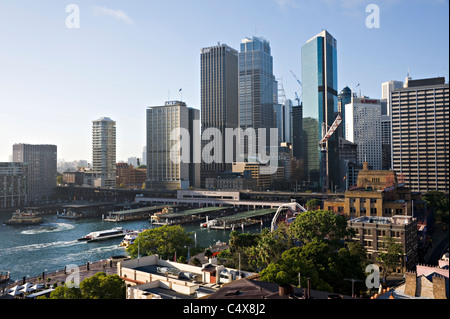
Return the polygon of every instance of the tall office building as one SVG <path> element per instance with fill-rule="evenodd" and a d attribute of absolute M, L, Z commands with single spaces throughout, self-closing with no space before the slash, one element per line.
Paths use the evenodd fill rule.
<path fill-rule="evenodd" d="M 269 42 L 261 37 L 255 37 L 243 39 L 240 46 L 239 61 L 239 122 L 241 129 L 254 128 L 256 131 L 261 128 L 266 129 L 266 138 L 265 145 L 270 146 L 270 128 L 275 128 L 274 111 L 274 107 L 277 103 L 277 95 L 278 89 L 277 82 L 273 74 L 273 60 Z M 241 137 L 241 143 L 244 143 L 246 155 L 249 147 L 254 147 L 256 154 L 260 153 L 257 136 L 256 141 L 257 145 L 252 145 L 253 141 L 245 142 Z"/>
<path fill-rule="evenodd" d="M 302 80 L 303 90 L 303 114 L 304 118 L 303 127 L 306 135 L 305 162 L 305 175 L 309 182 L 315 185 L 331 189 L 332 184 L 336 185 L 339 178 L 338 134 L 333 134 L 328 143 L 327 164 L 328 185 L 322 185 L 321 160 L 321 156 L 319 148 L 319 142 L 323 135 L 323 128 L 324 122 L 329 128 L 336 119 L 337 107 L 337 42 L 325 29 L 322 32 L 309 40 L 301 49 Z"/>
<path fill-rule="evenodd" d="M 232 170 L 232 163 L 225 163 L 225 129 L 230 128 L 234 129 L 239 127 L 238 83 L 238 51 L 224 44 L 201 49 L 201 125 L 202 133 L 209 128 L 216 128 L 221 132 L 222 136 L 221 141 L 202 141 L 202 149 L 205 144 L 210 143 L 214 143 L 213 151 L 220 151 L 222 156 L 222 161 L 210 163 L 201 162 L 201 181 L 203 185 L 206 178 L 216 178 L 218 174 Z"/>
<path fill-rule="evenodd" d="M 0 209 L 18 207 L 23 206 L 27 204 L 28 184 L 28 164 L 23 163 L 9 162 L 0 162 Z"/>
<path fill-rule="evenodd" d="M 381 119 L 382 133 L 382 166 L 383 170 L 390 170 L 392 161 L 391 150 L 391 114 L 392 112 L 390 100 L 390 96 L 391 92 L 395 90 L 403 87 L 403 81 L 387 81 L 382 83 L 381 113 L 382 117 Z"/>
<path fill-rule="evenodd" d="M 339 136 L 345 138 L 345 105 L 351 103 L 352 96 L 352 92 L 350 88 L 346 85 L 341 91 L 338 96 L 338 113 L 340 113 L 341 114 L 342 122 L 338 128 L 337 132 Z"/>
<path fill-rule="evenodd" d="M 382 115 L 391 116 L 391 114 L 390 93 L 395 90 L 403 87 L 403 83 L 402 81 L 398 81 L 390 80 L 392 81 L 387 81 L 382 83 L 382 94 L 381 101 L 382 111 Z"/>
<path fill-rule="evenodd" d="M 412 80 L 408 77 L 404 87 L 393 91 L 390 98 L 392 109 L 392 167 L 402 181 L 413 191 L 426 192 L 434 190 L 449 192 L 449 115 L 449 85 L 442 76 L 436 78 Z"/>
<path fill-rule="evenodd" d="M 353 98 L 351 103 L 346 105 L 345 109 L 346 119 L 346 139 L 351 142 L 357 144 L 357 162 L 360 163 L 366 162 L 375 170 L 382 170 L 382 148 L 381 125 L 381 102 L 377 99 L 369 99 L 365 97 L 361 97 L 359 98 Z"/>
<path fill-rule="evenodd" d="M 104 187 L 116 187 L 116 122 L 107 117 L 103 117 L 93 121 L 92 132 L 92 149 L 93 155 L 92 170 L 95 175 L 96 173 L 96 179 L 95 186 Z"/>
<path fill-rule="evenodd" d="M 281 141 L 284 142 L 292 143 L 292 113 L 293 105 L 292 100 L 288 99 L 286 99 L 282 105 L 282 132 Z"/>
<path fill-rule="evenodd" d="M 199 110 L 187 107 L 186 103 L 179 101 L 168 101 L 162 106 L 155 106 L 147 108 L 147 176 L 146 187 L 153 189 L 186 189 L 190 187 L 200 187 L 200 117 Z"/>
<path fill-rule="evenodd" d="M 298 160 L 302 159 L 304 155 L 303 142 L 303 108 L 301 103 L 297 105 L 292 107 L 291 117 L 292 121 L 292 140 L 293 156 Z"/>
<path fill-rule="evenodd" d="M 381 115 L 381 129 L 382 151 L 382 169 L 385 170 L 391 170 L 392 157 L 391 154 L 391 117 L 386 115 Z"/>
<path fill-rule="evenodd" d="M 27 181 L 28 187 L 28 196 L 27 198 L 29 203 L 38 203 L 43 200 L 47 200 L 53 193 L 55 186 L 56 188 L 57 168 L 57 145 L 41 145 L 19 144 L 15 144 L 13 147 L 13 162 L 28 163 L 28 177 Z"/>

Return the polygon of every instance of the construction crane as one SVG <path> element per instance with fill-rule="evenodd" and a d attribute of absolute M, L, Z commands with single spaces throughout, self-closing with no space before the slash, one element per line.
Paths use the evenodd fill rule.
<path fill-rule="evenodd" d="M 322 192 L 325 193 L 327 192 L 329 181 L 329 175 L 327 161 L 328 163 L 328 141 L 341 123 L 343 121 L 339 113 L 334 122 L 331 126 L 327 132 L 327 126 L 325 122 L 322 125 L 322 138 L 319 142 L 320 152 L 321 150 L 321 155 L 322 185 Z"/>
<path fill-rule="evenodd" d="M 302 83 L 301 82 L 293 72 L 294 71 L 290 70 L 291 73 L 296 80 L 299 84 L 303 91 Z M 302 91 L 300 94 L 302 98 Z"/>
<path fill-rule="evenodd" d="M 295 98 L 296 96 L 295 100 L 296 100 L 298 104 L 296 105 L 300 106 L 300 98 L 298 96 L 297 92 L 295 92 Z"/>

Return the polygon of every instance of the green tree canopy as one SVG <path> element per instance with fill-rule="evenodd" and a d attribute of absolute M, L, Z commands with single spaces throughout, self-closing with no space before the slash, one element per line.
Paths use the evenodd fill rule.
<path fill-rule="evenodd" d="M 138 258 L 138 250 L 141 257 L 156 254 L 160 255 L 163 258 L 173 258 L 177 253 L 177 256 L 187 256 L 188 247 L 193 246 L 194 242 L 189 233 L 187 233 L 180 225 L 170 226 L 166 225 L 158 228 L 148 230 L 140 233 L 132 245 L 127 248 L 127 252 L 134 258 Z"/>
<path fill-rule="evenodd" d="M 315 198 L 316 199 L 312 199 L 306 202 L 306 208 L 309 212 L 309 210 L 315 210 L 321 205 L 321 201 L 320 200 Z"/>
<path fill-rule="evenodd" d="M 66 285 L 57 287 L 50 295 L 49 299 L 126 299 L 126 286 L 123 280 L 117 275 L 108 275 L 104 272 L 99 272 L 93 276 L 85 279 L 80 283 L 80 288 L 68 288 Z M 48 299 L 45 297 L 38 297 L 38 299 Z"/>
<path fill-rule="evenodd" d="M 264 229 L 259 237 L 257 244 L 247 248 L 245 253 L 249 255 L 249 262 L 251 266 L 255 269 L 263 269 L 267 267 L 269 263 L 277 262 L 281 257 L 282 253 L 293 246 L 293 243 L 288 233 L 288 229 L 284 224 L 280 224 L 280 225 L 276 230 L 272 232 L 266 228 Z"/>
<path fill-rule="evenodd" d="M 433 212 L 436 220 L 448 223 L 449 219 L 449 196 L 441 192 L 437 191 L 431 191 L 424 195 L 424 199 L 427 203 L 429 207 Z"/>
<path fill-rule="evenodd" d="M 384 240 L 386 251 L 380 251 L 378 255 L 377 260 L 380 264 L 382 268 L 382 273 L 385 280 L 389 275 L 393 273 L 396 268 L 400 266 L 402 262 L 403 250 L 401 244 L 397 243 L 394 238 L 386 236 Z"/>
<path fill-rule="evenodd" d="M 286 251 L 282 254 L 282 258 L 275 263 L 270 263 L 260 274 L 263 281 L 275 282 L 279 284 L 284 284 L 289 283 L 293 285 L 298 285 L 298 278 L 300 273 L 301 283 L 302 287 L 306 287 L 308 278 L 310 279 L 312 289 L 340 293 L 351 294 L 351 283 L 345 279 L 354 279 L 363 280 L 365 277 L 363 263 L 361 258 L 365 259 L 365 256 L 360 256 L 359 249 L 344 247 L 337 251 L 326 242 L 313 241 L 300 247 L 294 247 Z"/>
<path fill-rule="evenodd" d="M 81 282 L 80 287 L 82 294 L 83 299 L 125 299 L 126 286 L 123 280 L 117 275 L 108 275 L 104 272 L 100 272 L 92 276 L 87 278 Z"/>
<path fill-rule="evenodd" d="M 303 243 L 308 243 L 314 241 L 318 241 L 329 240 L 330 242 L 334 242 L 345 239 L 350 233 L 347 226 L 347 222 L 343 216 L 334 213 L 330 211 L 320 210 L 310 211 L 300 213 L 290 226 L 290 231 L 293 237 Z"/>
<path fill-rule="evenodd" d="M 239 233 L 236 231 L 232 231 L 229 236 L 230 238 L 229 243 L 230 251 L 233 252 L 237 251 L 242 248 L 250 247 L 256 245 L 258 241 L 260 235 L 258 234 L 243 233 Z"/>
<path fill-rule="evenodd" d="M 82 294 L 80 289 L 76 288 L 68 288 L 67 286 L 63 285 L 64 286 L 59 286 L 55 288 L 55 290 L 51 292 L 49 299 L 82 299 Z M 40 299 L 48 299 L 45 297 L 41 297 L 41 296 L 37 298 Z"/>

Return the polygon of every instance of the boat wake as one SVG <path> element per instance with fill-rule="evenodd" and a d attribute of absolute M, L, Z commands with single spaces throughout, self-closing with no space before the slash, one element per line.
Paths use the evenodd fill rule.
<path fill-rule="evenodd" d="M 52 248 L 56 248 L 67 247 L 82 244 L 76 240 L 71 240 L 73 241 L 62 241 L 45 243 L 33 244 L 21 246 L 11 247 L 3 249 L 0 249 L 0 252 L 8 253 L 25 251 L 30 252 L 43 249 Z"/>
<path fill-rule="evenodd" d="M 47 224 L 42 224 L 40 227 L 32 229 L 22 231 L 21 234 L 28 235 L 32 235 L 44 233 L 56 232 L 69 230 L 74 228 L 75 226 L 71 224 L 63 223 L 45 223 Z"/>

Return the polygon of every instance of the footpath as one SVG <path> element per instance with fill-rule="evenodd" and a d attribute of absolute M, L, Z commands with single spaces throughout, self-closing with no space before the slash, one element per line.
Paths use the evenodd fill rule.
<path fill-rule="evenodd" d="M 41 284 L 45 286 L 50 288 L 56 283 L 60 285 L 67 280 L 70 275 L 74 276 L 74 273 L 67 269 L 63 269 L 54 272 L 44 273 L 37 275 L 34 277 L 28 277 L 21 280 L 17 280 L 6 287 L 6 290 L 10 289 L 17 285 L 23 286 L 27 282 L 33 285 L 37 284 Z M 117 274 L 117 270 L 116 263 L 109 260 L 102 260 L 92 263 L 88 263 L 84 265 L 79 265 L 77 270 L 78 272 L 80 282 L 87 278 L 94 276 L 97 272 L 104 272 L 108 275 L 112 275 Z M 0 299 L 13 299 L 13 296 L 6 295 L 2 297 L 0 295 Z"/>

